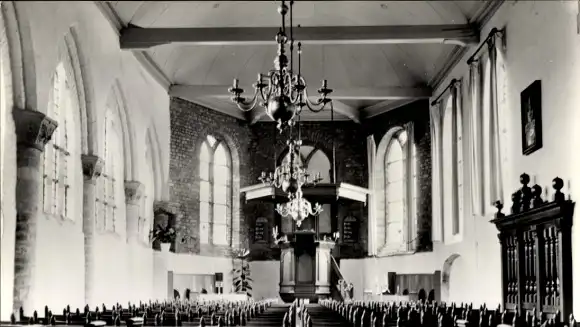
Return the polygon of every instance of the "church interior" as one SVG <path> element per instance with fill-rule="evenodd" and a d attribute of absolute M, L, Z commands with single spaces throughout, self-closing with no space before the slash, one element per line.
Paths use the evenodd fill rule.
<path fill-rule="evenodd" d="M 580 228 L 574 208 L 580 192 L 580 1 L 421 1 L 1 1 L 0 59 L 1 325 L 176 326 L 352 326 L 493 327 L 580 326 L 574 317 L 580 315 Z"/>

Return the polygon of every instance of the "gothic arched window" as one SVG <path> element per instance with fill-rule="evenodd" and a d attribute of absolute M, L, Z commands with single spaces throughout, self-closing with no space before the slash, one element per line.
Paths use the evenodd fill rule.
<path fill-rule="evenodd" d="M 405 165 L 407 156 L 404 150 L 407 142 L 407 134 L 405 130 L 401 130 L 392 138 L 387 150 L 384 163 L 385 179 L 386 213 L 386 243 L 389 247 L 402 245 L 405 239 L 405 216 L 407 212 L 407 206 L 405 205 L 406 197 L 406 180 L 405 182 L 406 172 Z"/>
<path fill-rule="evenodd" d="M 399 126 L 391 128 L 382 139 L 377 149 L 376 164 L 373 174 L 376 203 L 377 224 L 373 226 L 375 239 L 373 240 L 375 249 L 379 255 L 389 255 L 414 250 L 417 238 L 418 214 L 417 206 L 419 199 L 418 185 L 417 150 L 413 140 L 414 130 L 414 124 L 410 122 L 403 127 Z"/>
<path fill-rule="evenodd" d="M 97 185 L 97 228 L 102 231 L 123 234 L 125 226 L 124 158 L 122 129 L 120 125 L 120 120 L 118 115 L 119 109 L 115 97 L 109 99 L 105 116 L 104 125 L 103 150 L 104 148 L 104 163 L 102 173 Z"/>
<path fill-rule="evenodd" d="M 59 217 L 74 220 L 77 214 L 75 204 L 82 203 L 82 197 L 77 195 L 82 193 L 82 186 L 79 188 L 80 160 L 80 133 L 79 128 L 80 122 L 75 118 L 78 111 L 78 100 L 74 77 L 69 62 L 59 62 L 53 75 L 51 101 L 48 107 L 47 115 L 59 124 L 45 149 L 43 161 L 43 208 L 45 213 Z"/>
<path fill-rule="evenodd" d="M 309 173 L 313 175 L 319 173 L 321 178 L 320 183 L 331 183 L 331 162 L 328 157 L 321 149 L 308 145 L 302 145 L 300 148 L 300 162 Z M 323 210 L 316 219 L 318 222 L 318 233 L 331 233 L 331 204 L 322 204 Z M 294 222 L 290 219 L 282 219 L 282 232 L 286 233 L 292 230 Z M 283 157 L 282 162 L 286 163 L 290 160 L 287 152 L 282 152 Z M 305 221 L 303 226 L 314 226 L 314 221 L 309 221 Z"/>
<path fill-rule="evenodd" d="M 8 160 L 6 155 L 7 151 L 6 135 L 8 135 L 8 125 L 7 123 L 9 112 L 8 108 L 11 108 L 13 104 L 12 93 L 11 73 L 9 51 L 7 42 L 5 41 L 7 38 L 5 25 L 2 15 L 0 15 L 0 68 L 2 71 L 0 74 L 0 166 L 3 167 L 0 171 L 0 181 L 3 181 L 0 185 L 0 240 L 3 236 L 4 226 L 4 214 L 5 188 L 8 184 L 5 180 L 5 174 Z"/>
<path fill-rule="evenodd" d="M 200 242 L 203 244 L 228 245 L 231 234 L 231 225 L 232 221 L 231 216 L 232 178 L 232 163 L 230 153 L 225 142 L 217 139 L 209 134 L 201 145 L 199 162 L 200 168 Z"/>
<path fill-rule="evenodd" d="M 150 137 L 147 137 L 147 143 L 145 152 L 144 179 L 144 190 L 142 198 L 141 213 L 139 219 L 139 226 L 138 226 L 140 238 L 144 243 L 149 243 L 149 231 L 151 230 L 153 223 L 153 217 L 155 194 L 155 179 L 152 150 L 153 150 Z"/>

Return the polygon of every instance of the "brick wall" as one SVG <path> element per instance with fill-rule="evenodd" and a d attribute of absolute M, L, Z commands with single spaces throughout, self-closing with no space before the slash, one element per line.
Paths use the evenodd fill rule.
<path fill-rule="evenodd" d="M 239 243 L 243 247 L 247 245 L 245 229 L 245 215 L 240 208 L 239 187 L 248 185 L 249 170 L 251 159 L 247 150 L 252 138 L 251 131 L 246 123 L 234 118 L 178 98 L 172 98 L 170 104 L 171 133 L 170 181 L 170 202 L 178 204 L 176 223 L 177 233 L 175 248 L 175 253 L 192 253 L 206 255 L 223 256 L 227 254 L 228 247 L 200 245 L 199 238 L 199 193 L 200 189 L 199 176 L 199 153 L 201 144 L 209 134 L 221 139 L 227 144 L 232 157 L 234 189 L 232 191 L 232 215 L 234 220 L 240 219 L 240 226 L 239 241 L 234 236 L 234 244 Z"/>
<path fill-rule="evenodd" d="M 395 126 L 401 126 L 410 121 L 414 121 L 414 139 L 416 143 L 419 192 L 417 240 L 418 251 L 427 251 L 432 249 L 431 232 L 431 210 L 432 206 L 431 187 L 431 142 L 430 129 L 429 104 L 427 100 L 417 101 L 412 103 L 372 118 L 364 123 L 364 129 L 371 132 L 377 145 L 388 131 Z"/>
<path fill-rule="evenodd" d="M 287 139 L 287 134 L 279 134 L 274 123 L 262 122 L 250 126 L 245 122 L 229 116 L 174 97 L 171 101 L 171 151 L 170 174 L 170 201 L 179 205 L 177 223 L 178 235 L 175 247 L 176 253 L 193 253 L 207 255 L 226 255 L 226 247 L 199 246 L 199 195 L 198 160 L 199 145 L 208 133 L 224 138 L 230 148 L 235 166 L 239 164 L 239 175 L 234 177 L 241 187 L 257 184 L 262 171 L 274 171 L 274 158 L 279 157 Z M 370 131 L 375 137 L 378 143 L 389 127 L 412 119 L 418 122 L 415 127 L 421 175 L 420 180 L 422 198 L 419 213 L 425 223 L 430 222 L 430 155 L 429 118 L 425 103 L 416 103 L 373 118 L 371 122 L 360 125 L 349 121 L 331 122 L 303 122 L 301 129 L 303 144 L 313 146 L 323 151 L 331 160 L 332 156 L 332 144 L 334 139 L 336 151 L 336 170 L 337 182 L 344 182 L 368 188 L 366 142 L 366 137 Z M 252 248 L 252 257 L 257 260 L 278 259 L 279 253 L 269 245 L 271 240 L 270 229 L 276 225 L 280 226 L 280 218 L 275 216 L 272 204 L 258 203 L 245 203 L 243 197 L 238 199 L 241 203 L 239 210 L 233 213 L 235 219 L 240 218 L 239 242 L 242 246 Z M 360 204 L 339 207 L 337 227 L 341 225 L 343 217 L 349 214 L 359 217 L 360 229 L 360 242 L 351 246 L 342 246 L 340 250 L 341 257 L 350 258 L 363 257 L 367 251 L 367 208 Z M 260 216 L 268 219 L 266 237 L 268 241 L 264 244 L 253 244 L 255 220 Z"/>

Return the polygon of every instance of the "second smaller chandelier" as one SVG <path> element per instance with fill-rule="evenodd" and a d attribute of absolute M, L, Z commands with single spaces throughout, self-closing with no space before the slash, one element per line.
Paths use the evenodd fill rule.
<path fill-rule="evenodd" d="M 291 139 L 287 142 L 288 148 L 288 152 L 281 165 L 276 167 L 274 173 L 267 174 L 263 171 L 259 179 L 262 183 L 271 185 L 282 190 L 284 193 L 294 194 L 300 190 L 301 190 L 302 186 L 315 185 L 322 180 L 319 172 L 313 175 L 308 172 L 302 164 L 302 161 L 300 157 L 300 147 L 303 141 Z"/>
<path fill-rule="evenodd" d="M 303 220 L 310 216 L 315 216 L 322 212 L 322 206 L 317 203 L 313 206 L 308 200 L 303 197 L 302 186 L 315 185 L 322 180 L 319 172 L 313 175 L 308 172 L 302 164 L 300 153 L 301 140 L 296 140 L 292 139 L 288 141 L 288 153 L 280 166 L 276 167 L 275 172 L 268 175 L 263 171 L 259 179 L 262 183 L 271 185 L 277 188 L 288 194 L 289 202 L 277 205 L 276 211 L 284 217 L 290 217 L 294 220 L 299 228 Z"/>
<path fill-rule="evenodd" d="M 317 203 L 313 206 L 307 199 L 303 198 L 302 190 L 298 190 L 296 193 L 289 196 L 290 200 L 289 202 L 281 204 L 277 204 L 276 210 L 281 216 L 286 217 L 291 217 L 295 221 L 297 226 L 300 227 L 303 220 L 310 216 L 316 216 L 320 214 L 323 210 L 321 205 Z"/>

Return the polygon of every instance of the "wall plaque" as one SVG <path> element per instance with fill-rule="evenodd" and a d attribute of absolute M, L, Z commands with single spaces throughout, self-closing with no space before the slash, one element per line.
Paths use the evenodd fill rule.
<path fill-rule="evenodd" d="M 263 217 L 260 217 L 256 219 L 254 230 L 254 243 L 267 243 L 267 239 L 268 225 L 268 219 Z"/>
<path fill-rule="evenodd" d="M 345 243 L 356 243 L 358 242 L 359 234 L 359 227 L 357 218 L 353 216 L 348 216 L 343 219 L 342 238 L 342 242 Z"/>

